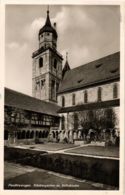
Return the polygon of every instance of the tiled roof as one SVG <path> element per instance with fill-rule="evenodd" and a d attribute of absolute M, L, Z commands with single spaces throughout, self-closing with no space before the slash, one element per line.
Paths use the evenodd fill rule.
<path fill-rule="evenodd" d="M 74 112 L 77 111 L 89 110 L 98 109 L 104 108 L 115 107 L 120 105 L 120 100 L 118 99 L 114 100 L 111 100 L 102 102 L 98 102 L 85 104 L 79 105 L 68 107 L 64 107 L 59 110 L 58 109 L 58 113 Z"/>
<path fill-rule="evenodd" d="M 70 91 L 86 87 L 91 86 L 94 84 L 98 84 L 102 82 L 106 82 L 115 79 L 119 79 L 120 75 L 120 52 L 118 52 L 102 58 L 89 63 L 78 67 L 70 70 L 66 72 L 64 77 L 59 87 L 59 89 L 58 93 L 61 93 Z"/>
<path fill-rule="evenodd" d="M 57 105 L 49 102 L 46 102 L 42 100 L 37 99 L 19 92 L 6 88 L 5 89 L 5 104 L 6 106 L 10 106 L 23 109 L 26 110 L 32 111 L 45 114 L 56 116 L 58 116 L 57 111 L 61 108 Z"/>

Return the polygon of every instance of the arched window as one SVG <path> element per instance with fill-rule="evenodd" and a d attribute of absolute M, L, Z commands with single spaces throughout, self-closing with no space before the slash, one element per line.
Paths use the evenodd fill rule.
<path fill-rule="evenodd" d="M 39 134 L 38 130 L 37 132 L 36 130 L 35 137 L 38 138 Z"/>
<path fill-rule="evenodd" d="M 52 80 L 51 83 L 51 99 L 54 100 L 55 100 L 55 94 L 56 96 L 55 91 L 55 80 Z"/>
<path fill-rule="evenodd" d="M 66 97 L 62 96 L 62 107 L 65 107 L 65 98 Z"/>
<path fill-rule="evenodd" d="M 86 90 L 85 89 L 84 96 L 84 103 L 87 103 L 88 101 L 88 94 Z"/>
<path fill-rule="evenodd" d="M 66 117 L 62 116 L 62 124 L 61 129 L 64 130 L 65 128 L 65 118 Z"/>
<path fill-rule="evenodd" d="M 53 138 L 55 138 L 55 133 L 56 132 L 52 131 L 53 135 Z"/>
<path fill-rule="evenodd" d="M 26 134 L 26 139 L 29 139 L 30 137 L 30 131 L 27 131 Z"/>
<path fill-rule="evenodd" d="M 54 59 L 54 68 L 57 69 L 57 61 L 58 60 Z"/>
<path fill-rule="evenodd" d="M 50 132 L 46 131 L 45 136 L 47 138 L 49 133 Z"/>
<path fill-rule="evenodd" d="M 76 113 L 74 113 L 74 130 L 77 130 L 78 128 L 78 114 Z"/>
<path fill-rule="evenodd" d="M 21 139 L 21 132 L 17 132 L 17 139 Z"/>
<path fill-rule="evenodd" d="M 116 82 L 113 87 L 113 97 L 114 99 L 118 98 L 118 86 Z"/>
<path fill-rule="evenodd" d="M 34 131 L 33 130 L 30 134 L 30 138 L 33 139 L 34 135 Z"/>
<path fill-rule="evenodd" d="M 102 88 L 100 86 L 98 89 L 98 101 L 101 101 L 102 99 Z"/>
<path fill-rule="evenodd" d="M 39 134 L 39 138 L 43 137 L 42 136 L 42 132 L 40 130 Z"/>
<path fill-rule="evenodd" d="M 39 61 L 39 68 L 43 67 L 43 58 L 40 58 Z"/>
<path fill-rule="evenodd" d="M 21 139 L 25 139 L 25 131 L 23 130 L 21 134 Z"/>
<path fill-rule="evenodd" d="M 72 105 L 75 105 L 76 101 L 76 95 L 74 93 L 72 96 Z"/>
<path fill-rule="evenodd" d="M 42 137 L 45 138 L 45 131 L 43 131 Z"/>

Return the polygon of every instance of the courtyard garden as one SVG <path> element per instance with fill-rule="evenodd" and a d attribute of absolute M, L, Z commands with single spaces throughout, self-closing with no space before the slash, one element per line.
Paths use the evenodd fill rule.
<path fill-rule="evenodd" d="M 94 146 L 88 145 L 90 146 L 84 146 L 77 148 L 79 147 L 71 149 L 65 151 L 65 153 L 70 153 L 88 155 L 96 156 L 109 157 L 119 158 L 119 147 L 115 147 L 109 146 L 105 147 L 101 146 Z"/>
<path fill-rule="evenodd" d="M 72 154 L 55 152 L 49 153 L 45 151 L 40 151 L 31 149 L 27 149 L 15 148 L 6 147 L 5 150 L 5 161 L 12 162 L 26 166 L 26 165 L 54 172 L 75 177 L 75 178 L 84 179 L 95 182 L 102 183 L 104 184 L 118 187 L 119 185 L 119 160 L 117 159 L 103 158 L 93 157 L 92 155 L 88 157 L 81 155 L 82 154 L 76 155 Z"/>

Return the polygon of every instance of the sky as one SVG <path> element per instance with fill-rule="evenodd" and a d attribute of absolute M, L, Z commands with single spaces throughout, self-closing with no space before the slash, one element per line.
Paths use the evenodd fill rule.
<path fill-rule="evenodd" d="M 73 5 L 49 5 L 51 23 L 57 22 L 57 31 L 58 35 L 57 48 L 58 52 L 63 55 L 63 67 L 65 63 L 66 53 L 68 51 L 68 59 L 70 67 L 73 68 L 84 64 L 116 52 L 120 50 L 120 11 L 119 6 L 113 5 Z M 39 30 L 45 23 L 46 17 L 47 5 L 7 5 L 5 13 L 5 86 L 20 92 L 30 95 L 32 95 L 32 53 L 38 49 L 38 34 Z"/>

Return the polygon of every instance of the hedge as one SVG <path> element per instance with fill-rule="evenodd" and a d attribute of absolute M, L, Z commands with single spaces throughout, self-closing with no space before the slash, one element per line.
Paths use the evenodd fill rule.
<path fill-rule="evenodd" d="M 7 148 L 6 146 L 5 151 L 5 160 L 11 161 L 25 165 L 28 165 L 48 170 L 64 174 L 73 176 L 79 178 L 89 180 L 96 182 L 103 183 L 108 185 L 112 185 L 118 187 L 119 185 L 119 160 L 103 159 L 89 157 L 77 156 L 70 155 L 64 154 L 49 154 L 43 151 L 26 150 L 22 149 L 14 148 Z"/>

